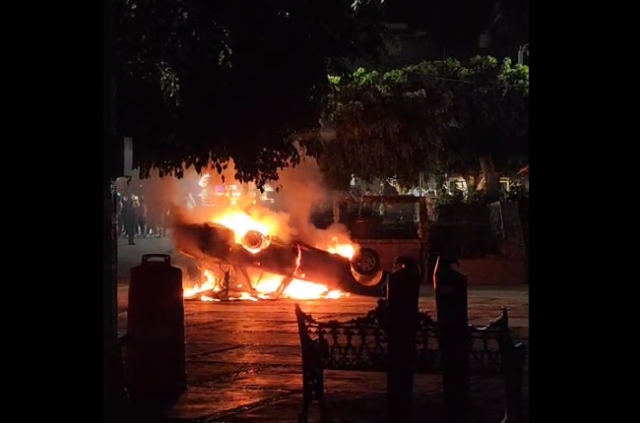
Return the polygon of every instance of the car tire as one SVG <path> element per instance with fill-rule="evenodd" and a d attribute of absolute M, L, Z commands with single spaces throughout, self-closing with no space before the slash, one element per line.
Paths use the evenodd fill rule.
<path fill-rule="evenodd" d="M 382 269 L 381 262 L 379 255 L 374 249 L 365 247 L 358 251 L 352 261 L 353 270 L 363 276 L 372 276 L 378 273 Z"/>

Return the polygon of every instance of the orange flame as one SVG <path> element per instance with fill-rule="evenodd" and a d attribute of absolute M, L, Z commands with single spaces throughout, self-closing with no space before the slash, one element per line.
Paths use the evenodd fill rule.
<path fill-rule="evenodd" d="M 267 236 L 274 233 L 277 228 L 277 222 L 258 221 L 251 216 L 246 212 L 241 210 L 232 210 L 212 219 L 213 222 L 224 226 L 234 231 L 236 244 L 242 244 L 242 238 L 250 231 L 255 231 Z"/>
<path fill-rule="evenodd" d="M 249 231 L 256 231 L 268 238 L 279 230 L 279 223 L 274 219 L 263 219 L 251 215 L 244 210 L 232 209 L 214 217 L 211 221 L 233 230 L 236 243 L 243 245 L 242 239 Z M 325 284 L 295 279 L 291 279 L 280 295 L 286 298 L 305 300 L 325 298 L 326 299 L 336 299 L 349 295 L 337 290 L 329 290 Z M 239 296 L 229 297 L 230 299 L 256 301 L 271 298 L 282 285 L 285 278 L 283 276 L 262 274 L 259 279 L 251 281 L 257 297 L 245 292 L 239 292 Z M 219 301 L 208 294 L 220 292 L 223 288 L 223 278 L 217 277 L 211 270 L 205 270 L 203 274 L 205 281 L 183 290 L 185 298 L 194 299 L 198 298 L 202 301 Z M 332 253 L 351 259 L 355 253 L 356 249 L 354 245 L 347 243 L 339 244 L 337 238 L 333 238 L 330 245 L 317 247 Z M 301 252 L 299 249 L 296 261 L 296 268 L 300 266 Z M 246 249 L 254 254 L 260 250 Z M 242 289 L 242 284 L 237 286 Z"/>
<path fill-rule="evenodd" d="M 219 292 L 221 288 L 214 274 L 209 270 L 205 270 L 203 274 L 205 281 L 200 284 L 195 284 L 192 288 L 183 288 L 183 298 L 195 298 L 198 294 L 206 292 Z M 203 301 L 213 301 L 213 299 L 203 294 L 200 299 Z"/>
<path fill-rule="evenodd" d="M 326 249 L 329 253 L 336 254 L 342 256 L 351 260 L 356 252 L 356 247 L 352 244 L 342 244 L 338 243 L 337 237 L 333 237 L 332 242 Z M 323 247 L 318 247 L 321 248 Z"/>

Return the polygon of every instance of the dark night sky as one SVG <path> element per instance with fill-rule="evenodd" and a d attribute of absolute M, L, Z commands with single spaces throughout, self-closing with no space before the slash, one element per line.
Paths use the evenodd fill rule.
<path fill-rule="evenodd" d="M 528 41 L 528 0 L 387 0 L 387 21 L 392 22 L 407 22 L 412 29 L 426 31 L 430 40 L 441 48 L 466 50 L 477 47 L 479 34 L 485 30 L 491 29 L 493 52 L 517 50 L 518 46 Z"/>

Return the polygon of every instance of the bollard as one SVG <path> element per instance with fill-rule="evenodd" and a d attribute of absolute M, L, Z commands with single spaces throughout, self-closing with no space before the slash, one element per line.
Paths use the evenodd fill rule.
<path fill-rule="evenodd" d="M 469 363 L 468 350 L 469 336 L 467 306 L 467 278 L 450 266 L 458 261 L 438 257 L 434 271 L 434 284 L 439 332 L 439 345 L 442 356 L 442 369 L 443 391 L 446 423 L 465 423 L 469 421 L 470 396 L 469 391 Z"/>
<path fill-rule="evenodd" d="M 182 282 L 182 270 L 171 265 L 170 256 L 162 254 L 149 254 L 142 257 L 141 265 L 131 270 L 128 310 L 128 337 L 125 366 L 129 392 L 132 403 L 162 403 L 174 399 L 187 389 L 185 353 L 185 333 Z"/>
<path fill-rule="evenodd" d="M 389 275 L 387 290 L 387 306 L 386 329 L 388 345 L 387 388 L 388 414 L 388 423 L 409 423 L 411 415 L 414 375 L 415 351 L 415 344 L 418 319 L 418 306 L 420 282 L 420 272 L 417 264 L 414 259 L 407 257 L 401 257 L 396 260 L 394 272 Z"/>

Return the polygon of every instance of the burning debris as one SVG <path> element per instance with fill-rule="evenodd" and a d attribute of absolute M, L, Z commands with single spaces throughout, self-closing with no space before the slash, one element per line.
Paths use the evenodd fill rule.
<path fill-rule="evenodd" d="M 243 210 L 236 209 L 225 211 L 208 223 L 198 224 L 179 222 L 173 227 L 177 250 L 197 262 L 201 280 L 184 290 L 184 298 L 205 301 L 216 301 L 233 299 L 257 301 L 263 299 L 276 299 L 281 297 L 299 299 L 341 298 L 351 292 L 357 292 L 361 286 L 379 282 L 382 277 L 382 271 L 369 275 L 360 274 L 352 260 L 357 257 L 357 246 L 350 243 L 339 243 L 338 238 L 333 238 L 330 245 L 314 246 L 296 241 L 286 242 L 274 235 L 272 225 L 259 221 Z"/>
<path fill-rule="evenodd" d="M 278 296 L 302 300 L 319 299 L 337 299 L 350 295 L 337 290 L 328 291 L 325 285 L 294 279 L 287 284 L 285 290 L 280 289 L 284 286 L 285 277 L 270 274 L 257 279 L 256 283 L 246 287 L 242 284 L 238 284 L 234 287 L 230 282 L 229 272 L 224 273 L 222 277 L 217 276 L 211 271 L 205 269 L 204 274 L 206 280 L 201 284 L 196 284 L 191 288 L 184 289 L 184 297 L 188 300 L 212 301 L 235 300 L 243 300 L 254 301 L 276 299 Z"/>

